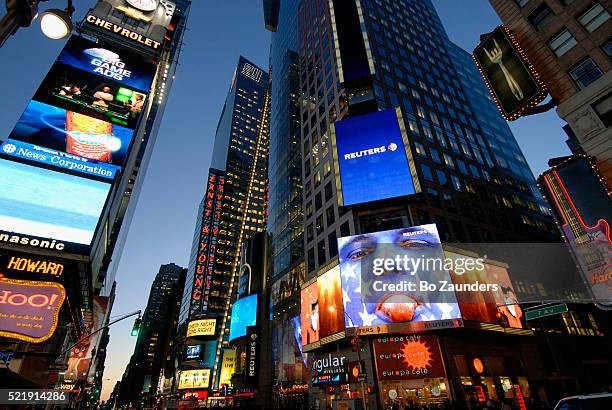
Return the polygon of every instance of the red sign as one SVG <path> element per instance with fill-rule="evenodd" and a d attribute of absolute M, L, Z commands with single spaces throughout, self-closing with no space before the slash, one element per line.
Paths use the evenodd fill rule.
<path fill-rule="evenodd" d="M 52 336 L 57 326 L 59 311 L 65 299 L 66 292 L 62 285 L 52 282 L 43 282 L 11 279 L 0 277 L 0 336 L 33 343 L 44 342 Z"/>
<path fill-rule="evenodd" d="M 438 342 L 436 336 L 426 335 L 407 335 L 401 336 L 378 337 L 374 339 L 374 350 L 379 380 L 401 380 L 438 377 L 444 377 L 445 373 Z"/>

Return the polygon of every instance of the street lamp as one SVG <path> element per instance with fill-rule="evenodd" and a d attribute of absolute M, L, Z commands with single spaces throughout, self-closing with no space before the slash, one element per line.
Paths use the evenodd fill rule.
<path fill-rule="evenodd" d="M 49 9 L 42 14 L 40 22 L 41 30 L 47 37 L 55 40 L 64 38 L 71 34 L 73 27 L 71 16 L 73 9 L 69 1 L 69 5 L 66 10 L 54 9 Z"/>

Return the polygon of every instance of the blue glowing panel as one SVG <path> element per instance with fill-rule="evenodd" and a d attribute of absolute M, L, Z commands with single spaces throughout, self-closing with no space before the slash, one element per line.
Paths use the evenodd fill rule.
<path fill-rule="evenodd" d="M 106 202 L 111 185 L 107 183 L 2 159 L 0 159 L 0 230 L 2 231 L 53 239 L 85 245 L 90 245 Z"/>
<path fill-rule="evenodd" d="M 411 173 L 403 139 L 395 109 L 389 109 L 384 111 L 343 120 L 335 123 L 335 136 L 343 202 L 342 205 L 351 205 L 407 195 L 416 193 L 415 187 Z"/>
<path fill-rule="evenodd" d="M 246 336 L 246 330 L 247 326 L 256 326 L 257 306 L 257 294 L 256 294 L 240 299 L 233 304 L 231 317 L 229 341 L 230 341 L 242 336 Z"/>

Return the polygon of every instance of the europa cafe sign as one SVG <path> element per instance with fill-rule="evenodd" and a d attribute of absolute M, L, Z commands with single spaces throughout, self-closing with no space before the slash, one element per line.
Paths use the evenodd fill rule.
<path fill-rule="evenodd" d="M 52 336 L 57 326 L 59 313 L 66 296 L 65 288 L 60 284 L 52 282 L 19 280 L 0 277 L 0 337 L 6 337 L 32 343 L 44 342 Z"/>
<path fill-rule="evenodd" d="M 161 47 L 161 43 L 136 32 L 120 26 L 116 24 L 90 14 L 85 19 L 86 22 L 92 25 L 126 38 L 152 49 L 157 50 Z"/>

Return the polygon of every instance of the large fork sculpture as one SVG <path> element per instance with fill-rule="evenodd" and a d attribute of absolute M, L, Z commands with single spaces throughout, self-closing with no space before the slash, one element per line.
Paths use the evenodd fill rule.
<path fill-rule="evenodd" d="M 503 54 L 496 40 L 494 40 L 495 47 L 489 51 L 485 48 L 484 50 L 491 63 L 499 65 L 504 75 L 510 89 L 513 94 L 518 101 L 522 100 L 524 96 L 521 88 L 512 75 L 505 66 L 501 59 Z"/>

